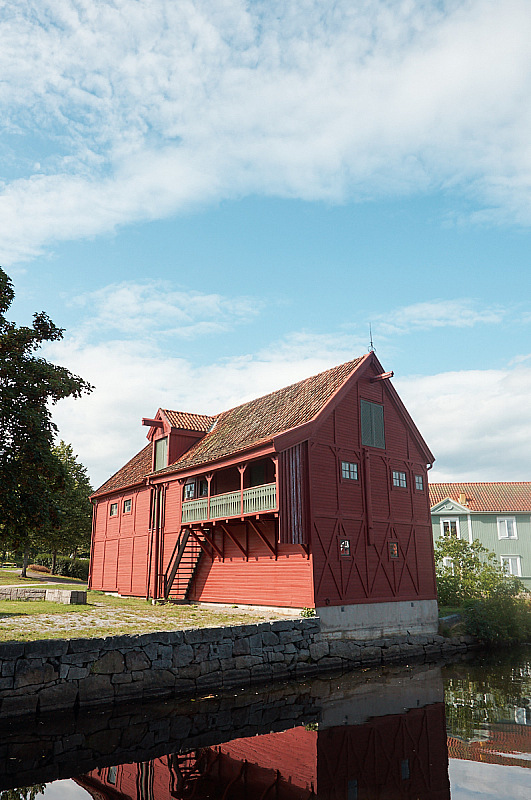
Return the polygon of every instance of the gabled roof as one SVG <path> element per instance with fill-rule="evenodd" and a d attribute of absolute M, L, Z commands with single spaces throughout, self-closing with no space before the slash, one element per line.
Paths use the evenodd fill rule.
<path fill-rule="evenodd" d="M 173 427 L 204 432 L 205 435 L 170 465 L 154 473 L 151 472 L 152 452 L 150 445 L 133 458 L 93 494 L 98 495 L 141 482 L 150 475 L 160 475 L 187 470 L 262 446 L 272 446 L 281 434 L 303 438 L 305 430 L 302 426 L 309 425 L 321 414 L 335 395 L 347 390 L 346 383 L 353 373 L 364 365 L 371 365 L 381 372 L 381 367 L 373 352 L 345 363 L 214 416 L 190 414 L 159 409 Z M 393 388 L 389 383 L 387 390 L 392 398 L 428 460 L 432 461 L 433 457 Z"/>
<path fill-rule="evenodd" d="M 327 402 L 364 358 L 361 357 L 226 411 L 216 416 L 214 427 L 175 462 L 158 473 L 189 468 L 234 454 L 269 441 L 275 436 L 290 429 L 311 421 L 322 409 Z"/>
<path fill-rule="evenodd" d="M 531 512 L 531 482 L 479 482 L 475 483 L 434 483 L 429 485 L 430 504 L 432 508 L 448 498 L 469 510 L 473 512 Z"/>
<path fill-rule="evenodd" d="M 196 414 L 184 412 L 180 412 L 167 409 L 159 409 L 165 416 L 172 427 L 182 430 L 202 432 L 207 433 L 215 422 L 216 417 L 207 415 Z"/>
<path fill-rule="evenodd" d="M 142 483 L 146 475 L 150 473 L 152 466 L 152 452 L 153 444 L 149 443 L 127 463 L 94 492 L 92 496 L 104 494 L 123 487 L 136 485 Z"/>

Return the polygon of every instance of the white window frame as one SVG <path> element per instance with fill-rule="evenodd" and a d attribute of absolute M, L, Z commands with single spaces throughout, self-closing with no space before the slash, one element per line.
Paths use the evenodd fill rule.
<path fill-rule="evenodd" d="M 132 499 L 130 498 L 126 498 L 123 502 L 123 513 L 125 514 L 132 513 Z"/>
<path fill-rule="evenodd" d="M 341 462 L 341 476 L 343 480 L 358 481 L 359 477 L 358 464 L 355 462 L 351 462 L 343 460 Z"/>
<path fill-rule="evenodd" d="M 516 521 L 516 517 L 512 516 L 497 516 L 497 524 L 498 540 L 517 540 L 518 538 L 517 526 Z M 513 528 L 514 535 L 509 535 L 507 523 L 511 523 Z"/>
<path fill-rule="evenodd" d="M 455 521 L 456 531 L 456 536 L 459 540 L 461 537 L 460 532 L 459 517 L 451 517 L 447 516 L 445 517 L 441 517 L 440 522 L 441 537 L 447 536 L 444 529 L 444 523 L 446 522 L 450 523 Z"/>
<path fill-rule="evenodd" d="M 418 491 L 424 491 L 424 476 L 419 474 L 415 474 L 414 478 L 415 480 L 415 490 Z"/>
<path fill-rule="evenodd" d="M 118 502 L 111 502 L 109 506 L 109 517 L 117 517 L 119 514 L 119 506 Z"/>
<path fill-rule="evenodd" d="M 399 470 L 392 470 L 392 482 L 394 487 L 399 488 L 407 488 L 407 476 L 405 471 Z"/>
<path fill-rule="evenodd" d="M 522 573 L 521 562 L 521 555 L 509 554 L 507 555 L 501 555 L 500 558 L 501 567 L 505 570 L 507 574 L 513 576 L 517 577 L 521 577 Z M 513 571 L 511 563 L 514 559 L 516 566 L 516 572 Z M 509 567 L 508 569 L 505 567 Z"/>

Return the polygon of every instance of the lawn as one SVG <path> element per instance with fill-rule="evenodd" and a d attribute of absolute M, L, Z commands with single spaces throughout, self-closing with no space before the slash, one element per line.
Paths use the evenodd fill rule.
<path fill-rule="evenodd" d="M 34 574 L 23 579 L 20 575 L 20 568 L 7 569 L 5 568 L 0 568 L 0 586 L 12 585 L 23 586 L 40 585 L 47 584 L 51 581 L 61 584 L 62 589 L 66 586 L 69 588 L 81 588 L 86 585 L 86 582 L 80 581 L 70 578 L 57 575 L 49 575 L 45 574 L 39 576 Z"/>
<path fill-rule="evenodd" d="M 235 606 L 212 609 L 202 606 L 169 604 L 153 605 L 140 598 L 122 598 L 89 591 L 86 605 L 65 605 L 42 601 L 0 601 L 0 641 L 78 638 L 92 638 L 123 634 L 135 634 L 169 630 L 179 630 L 190 628 L 247 624 L 292 616 L 297 613 L 282 615 L 267 611 L 239 609 Z"/>

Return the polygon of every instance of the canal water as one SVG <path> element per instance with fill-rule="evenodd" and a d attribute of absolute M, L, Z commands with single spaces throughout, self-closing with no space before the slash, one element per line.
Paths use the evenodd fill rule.
<path fill-rule="evenodd" d="M 444 665 L 423 665 L 367 670 L 329 678 L 209 696 L 190 701 L 160 700 L 125 706 L 7 721 L 0 724 L 0 800 L 136 800 L 202 800 L 206 798 L 246 800 L 448 800 L 531 800 L 531 647 Z"/>

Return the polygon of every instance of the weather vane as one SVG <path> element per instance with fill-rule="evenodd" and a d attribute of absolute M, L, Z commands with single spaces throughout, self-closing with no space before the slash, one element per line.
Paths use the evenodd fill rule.
<path fill-rule="evenodd" d="M 369 348 L 369 352 L 375 352 L 375 348 L 373 342 L 372 332 L 372 328 L 371 324 L 369 324 L 370 340 Z"/>

